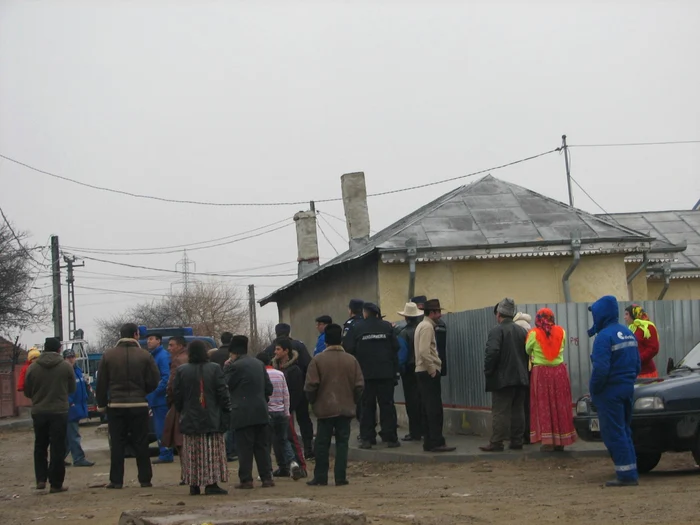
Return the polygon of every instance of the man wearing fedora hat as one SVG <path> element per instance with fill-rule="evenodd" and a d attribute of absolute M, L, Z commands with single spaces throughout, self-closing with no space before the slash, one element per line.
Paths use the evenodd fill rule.
<path fill-rule="evenodd" d="M 401 374 L 407 416 L 409 428 L 409 433 L 401 440 L 406 441 L 421 441 L 423 436 L 422 421 L 422 412 L 420 396 L 415 370 L 415 332 L 418 325 L 423 319 L 423 312 L 415 302 L 407 302 L 402 312 L 396 312 L 405 318 L 405 323 L 401 323 L 401 327 L 397 329 L 397 337 L 405 342 L 408 348 L 408 359 Z"/>
<path fill-rule="evenodd" d="M 438 452 L 449 452 L 454 451 L 456 447 L 448 447 L 443 436 L 443 409 L 441 393 L 441 372 L 442 362 L 438 353 L 435 329 L 437 322 L 442 316 L 442 309 L 438 299 L 432 299 L 425 302 L 423 310 L 424 318 L 415 330 L 415 370 L 421 398 L 424 436 L 423 447 L 425 451 Z"/>

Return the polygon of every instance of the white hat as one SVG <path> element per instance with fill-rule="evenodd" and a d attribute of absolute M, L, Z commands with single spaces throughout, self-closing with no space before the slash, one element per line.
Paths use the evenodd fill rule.
<path fill-rule="evenodd" d="M 416 304 L 412 302 L 408 302 L 405 306 L 403 312 L 396 312 L 400 315 L 406 317 L 419 317 L 424 315 L 423 311 L 418 308 Z"/>

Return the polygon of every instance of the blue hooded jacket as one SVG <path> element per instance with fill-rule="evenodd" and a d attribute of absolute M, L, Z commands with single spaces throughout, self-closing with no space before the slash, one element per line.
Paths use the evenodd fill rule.
<path fill-rule="evenodd" d="M 87 388 L 82 371 L 79 367 L 74 366 L 74 370 L 76 381 L 76 389 L 74 393 L 69 395 L 69 406 L 68 421 L 73 422 L 88 418 L 87 397 L 88 399 Z"/>
<path fill-rule="evenodd" d="M 590 336 L 596 335 L 591 358 L 593 368 L 589 388 L 592 395 L 601 394 L 607 387 L 617 385 L 633 386 L 641 368 L 641 363 L 635 336 L 627 327 L 619 323 L 619 306 L 616 298 L 612 296 L 604 296 L 597 301 L 589 308 L 592 313 L 594 325 L 588 332 Z"/>
<path fill-rule="evenodd" d="M 326 349 L 325 334 L 326 333 L 321 333 L 318 337 L 314 352 L 313 356 L 315 356 L 321 353 Z"/>
<path fill-rule="evenodd" d="M 151 353 L 159 370 L 161 379 L 156 389 L 145 397 L 148 402 L 150 408 L 163 406 L 167 406 L 166 395 L 166 391 L 170 373 L 171 358 L 169 352 L 160 345 L 155 349 Z"/>

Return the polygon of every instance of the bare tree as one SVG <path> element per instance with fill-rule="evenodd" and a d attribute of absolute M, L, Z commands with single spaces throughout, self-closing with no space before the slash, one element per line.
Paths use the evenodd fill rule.
<path fill-rule="evenodd" d="M 185 326 L 192 327 L 195 335 L 213 337 L 217 340 L 222 332 L 245 333 L 247 325 L 247 312 L 244 302 L 235 288 L 224 282 L 198 282 L 189 286 L 187 293 L 183 291 L 173 293 L 167 297 L 149 302 L 136 304 L 124 312 L 110 318 L 97 320 L 99 331 L 97 349 L 106 349 L 117 343 L 120 326 L 127 322 L 132 322 L 150 327 Z"/>
<path fill-rule="evenodd" d="M 43 324 L 47 319 L 47 304 L 51 305 L 51 300 L 45 301 L 32 296 L 32 288 L 38 272 L 42 269 L 39 263 L 33 259 L 32 252 L 36 251 L 36 247 L 25 245 L 26 233 L 16 231 L 5 221 L 0 227 L 0 333 L 7 333 L 13 329 L 23 330 L 29 327 Z"/>

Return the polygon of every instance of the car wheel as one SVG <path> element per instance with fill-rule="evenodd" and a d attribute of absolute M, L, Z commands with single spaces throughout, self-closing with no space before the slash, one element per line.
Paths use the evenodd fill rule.
<path fill-rule="evenodd" d="M 637 462 L 637 468 L 639 473 L 644 474 L 648 473 L 655 468 L 658 464 L 661 458 L 661 453 L 649 452 L 645 452 L 643 453 L 637 452 L 636 456 Z"/>

